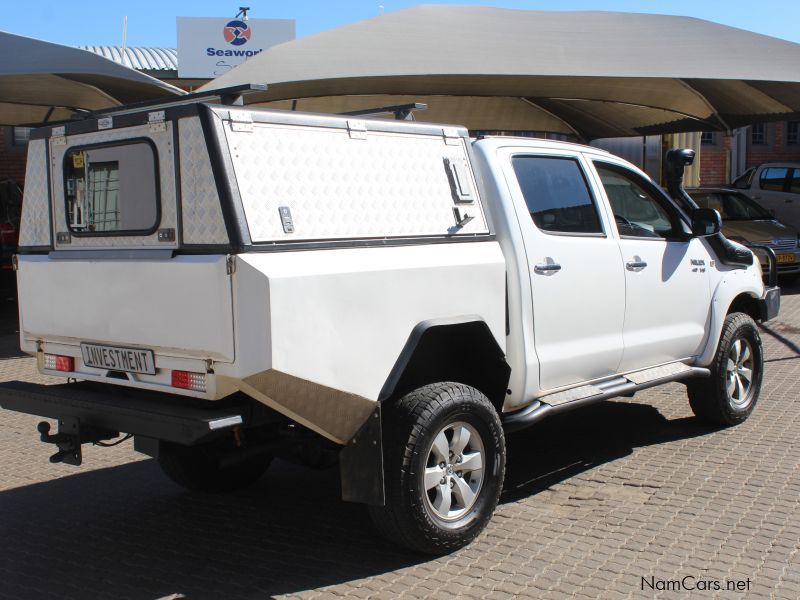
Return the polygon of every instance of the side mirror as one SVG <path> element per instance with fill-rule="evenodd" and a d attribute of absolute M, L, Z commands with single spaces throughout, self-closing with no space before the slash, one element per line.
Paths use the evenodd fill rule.
<path fill-rule="evenodd" d="M 722 224 L 722 220 L 718 211 L 710 208 L 699 208 L 691 213 L 692 223 L 692 235 L 695 237 L 705 237 L 714 235 L 720 232 Z"/>

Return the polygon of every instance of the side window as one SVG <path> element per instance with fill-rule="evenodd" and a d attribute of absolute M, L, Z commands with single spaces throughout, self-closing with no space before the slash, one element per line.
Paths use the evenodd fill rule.
<path fill-rule="evenodd" d="M 160 219 L 160 204 L 156 152 L 154 147 L 146 141 L 136 141 L 131 143 L 90 146 L 70 149 L 64 157 L 64 188 L 69 230 L 76 235 L 148 235 L 157 229 Z"/>
<path fill-rule="evenodd" d="M 770 167 L 763 170 L 759 179 L 761 189 L 769 191 L 783 191 L 785 181 L 787 177 L 789 169 L 781 167 Z"/>
<path fill-rule="evenodd" d="M 605 163 L 595 162 L 595 166 L 605 190 L 614 215 L 617 228 L 621 236 L 662 239 L 681 237 L 681 228 L 677 216 L 668 206 L 667 201 L 640 176 L 623 168 Z"/>
<path fill-rule="evenodd" d="M 793 169 L 790 181 L 789 190 L 792 193 L 800 193 L 800 169 L 797 168 Z"/>
<path fill-rule="evenodd" d="M 529 211 L 536 226 L 544 232 L 584 234 L 603 234 L 596 207 L 583 172 L 577 160 L 570 158 L 534 156 L 516 156 L 511 161 Z"/>

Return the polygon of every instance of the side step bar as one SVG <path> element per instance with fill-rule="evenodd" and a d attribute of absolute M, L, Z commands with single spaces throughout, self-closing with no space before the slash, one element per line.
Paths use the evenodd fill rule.
<path fill-rule="evenodd" d="M 673 363 L 632 373 L 597 384 L 586 385 L 545 396 L 520 410 L 504 415 L 502 419 L 505 432 L 513 432 L 529 427 L 547 416 L 557 414 L 615 397 L 630 395 L 638 391 L 670 382 L 683 380 L 692 377 L 706 377 L 710 375 L 709 369 L 688 366 L 682 363 Z"/>

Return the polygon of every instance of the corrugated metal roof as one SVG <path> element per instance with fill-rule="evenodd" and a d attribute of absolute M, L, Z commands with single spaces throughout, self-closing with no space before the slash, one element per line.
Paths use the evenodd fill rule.
<path fill-rule="evenodd" d="M 123 61 L 122 46 L 101 46 L 87 45 L 78 47 L 102 56 L 113 61 L 138 70 L 160 71 L 177 70 L 177 49 L 173 48 L 143 47 L 126 47 Z"/>

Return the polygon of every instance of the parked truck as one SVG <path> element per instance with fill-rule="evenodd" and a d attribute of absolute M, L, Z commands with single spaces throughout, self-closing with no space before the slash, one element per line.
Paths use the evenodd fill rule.
<path fill-rule="evenodd" d="M 51 460 L 80 465 L 82 445 L 132 435 L 135 449 L 156 458 L 168 477 L 192 490 L 229 491 L 255 483 L 276 456 L 291 455 L 317 465 L 338 459 L 344 500 L 366 503 L 378 531 L 418 552 L 443 553 L 466 545 L 486 527 L 501 494 L 506 462 L 505 433 L 525 428 L 552 415 L 675 380 L 686 383 L 691 408 L 699 418 L 725 426 L 743 422 L 756 406 L 763 376 L 761 339 L 755 322 L 773 318 L 779 309 L 779 289 L 765 286 L 752 252 L 719 236 L 719 214 L 673 200 L 639 169 L 602 150 L 563 142 L 505 137 L 471 138 L 463 127 L 251 108 L 228 102 L 230 92 L 123 108 L 35 131 L 30 142 L 17 267 L 21 348 L 36 358 L 40 373 L 66 379 L 58 386 L 11 382 L 0 385 L 0 406 L 57 420 L 58 432 L 40 423 L 41 438 L 59 449 Z"/>

